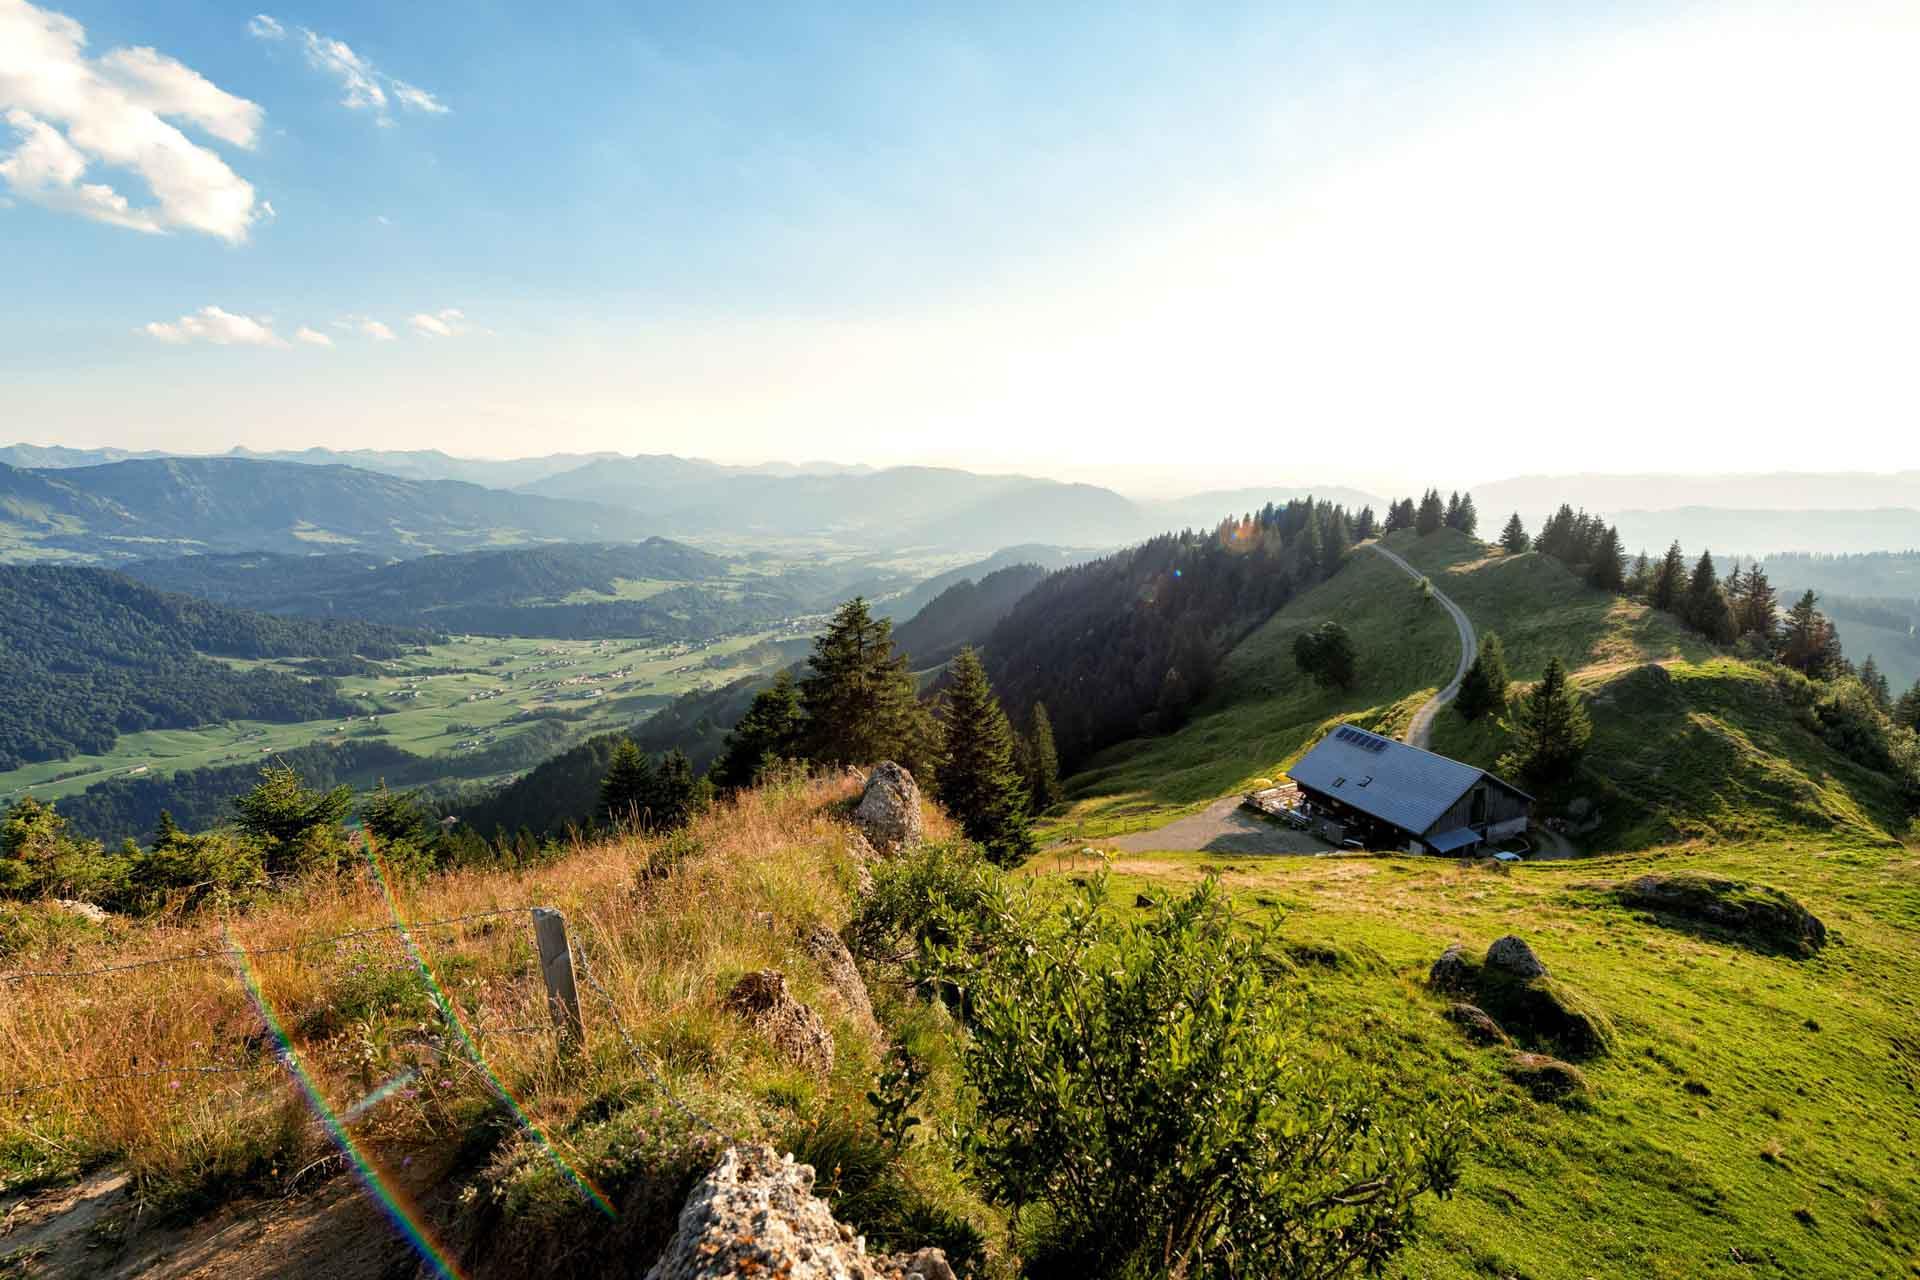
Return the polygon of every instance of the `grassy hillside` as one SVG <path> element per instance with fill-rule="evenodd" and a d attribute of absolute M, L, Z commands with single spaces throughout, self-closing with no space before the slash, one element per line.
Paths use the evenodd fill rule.
<path fill-rule="evenodd" d="M 1402 1277 L 1574 1280 L 1586 1277 L 1881 1276 L 1920 1274 L 1920 1192 L 1911 1175 L 1920 1125 L 1920 990 L 1920 842 L 1889 781 L 1836 755 L 1811 727 L 1787 677 L 1713 654 L 1669 618 L 1588 589 L 1548 557 L 1503 557 L 1454 534 L 1392 540 L 1484 629 L 1501 632 L 1517 679 L 1535 679 L 1551 656 L 1568 663 L 1590 702 L 1596 735 L 1580 780 L 1554 803 L 1583 795 L 1599 815 L 1586 845 L 1629 852 L 1518 867 L 1390 857 L 1326 859 L 1190 853 L 1119 855 L 1115 901 L 1160 895 L 1220 873 L 1250 921 L 1272 924 L 1293 956 L 1320 1042 L 1392 1064 L 1441 1089 L 1466 1082 L 1484 1099 L 1479 1144 L 1457 1195 L 1429 1211 L 1427 1231 L 1392 1271 Z M 1392 732 L 1453 668 L 1453 631 L 1398 571 L 1362 550 L 1336 577 L 1286 607 L 1231 654 L 1217 696 L 1179 733 L 1124 744 L 1069 781 L 1070 801 L 1050 832 L 1085 839 L 1151 825 L 1279 769 L 1339 716 Z M 1612 1026 L 1612 1050 L 1578 1063 L 1588 1091 L 1557 1102 L 1538 1100 L 1509 1075 L 1510 1049 L 1475 1046 L 1444 1015 L 1449 999 L 1427 989 L 1427 966 L 1454 941 L 1477 954 L 1508 932 L 1527 937 L 1560 982 Z M 1833 940 L 1808 960 L 1767 951 L 1749 937 L 1624 905 L 1613 888 L 1644 874 L 1717 873 L 1791 894 L 1825 922 Z M 1361 683 L 1347 695 L 1318 690 L 1292 670 L 1290 639 L 1328 616 L 1347 624 L 1361 650 Z M 1492 720 L 1470 726 L 1449 711 L 1436 724 L 1435 749 L 1490 765 L 1505 747 Z M 1033 875 L 1087 874 L 1088 860 L 1058 854 L 1032 863 Z M 1561 1051 L 1514 1028 L 1520 1050 Z"/>
<path fill-rule="evenodd" d="M 1127 742 L 1101 754 L 1067 781 L 1069 800 L 1064 812 L 1050 819 L 1043 832 L 1060 838 L 1093 839 L 1151 827 L 1261 778 L 1274 778 L 1331 724 L 1344 718 L 1391 735 L 1403 730 L 1412 712 L 1452 675 L 1459 651 L 1454 629 L 1438 605 L 1425 602 L 1418 585 L 1381 556 L 1356 548 L 1336 576 L 1286 605 L 1227 656 L 1214 694 L 1177 733 Z M 1500 632 L 1517 679 L 1535 678 L 1551 655 L 1582 671 L 1624 670 L 1643 662 L 1707 656 L 1707 647 L 1667 616 L 1588 588 L 1552 558 L 1533 554 L 1508 558 L 1450 530 L 1424 538 L 1396 533 L 1388 543 L 1459 603 L 1480 629 Z M 1359 652 L 1358 679 L 1352 690 L 1324 690 L 1298 672 L 1291 651 L 1295 637 L 1331 618 L 1348 627 Z M 1443 716 L 1435 747 L 1445 753 L 1462 747 L 1455 716 Z"/>
<path fill-rule="evenodd" d="M 1912 981 L 1920 956 L 1920 852 L 1844 841 L 1696 846 L 1517 869 L 1413 859 L 1216 858 L 1196 853 L 1121 857 L 1116 900 L 1174 888 L 1220 870 L 1250 920 L 1278 922 L 1283 945 L 1297 946 L 1322 1042 L 1388 1061 L 1441 1087 L 1466 1082 L 1485 1100 L 1478 1147 L 1456 1196 L 1430 1210 L 1428 1230 L 1392 1273 L 1404 1277 L 1570 1280 L 1593 1277 L 1909 1276 L 1920 1258 L 1920 1191 L 1912 1177 L 1920 1118 L 1920 995 Z M 1448 943 L 1463 942 L 1477 955 L 1497 936 L 1520 932 L 1555 974 L 1613 1022 L 1614 1052 L 1579 1064 L 1593 1094 L 1570 1104 L 1536 1100 L 1504 1075 L 1505 1052 L 1473 1045 L 1442 1016 L 1448 1001 L 1425 990 L 1426 969 Z M 1811 961 L 1766 954 L 1617 905 L 1602 887 L 1678 864 L 1784 888 L 1821 917 L 1840 939 Z"/>

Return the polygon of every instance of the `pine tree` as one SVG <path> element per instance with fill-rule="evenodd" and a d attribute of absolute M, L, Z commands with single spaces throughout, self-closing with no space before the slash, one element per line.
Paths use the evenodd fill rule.
<path fill-rule="evenodd" d="M 1509 554 L 1522 554 L 1530 548 L 1531 541 L 1519 514 L 1516 510 L 1503 529 L 1500 540 L 1500 546 Z"/>
<path fill-rule="evenodd" d="M 1682 598 L 1687 576 L 1681 544 L 1676 540 L 1671 545 L 1663 560 L 1655 571 L 1649 593 L 1649 601 L 1655 608 L 1672 612 Z"/>
<path fill-rule="evenodd" d="M 617 826 L 642 828 L 654 825 L 652 808 L 656 798 L 656 781 L 652 764 L 631 738 L 622 737 L 616 746 L 600 785 L 598 810 L 600 815 Z"/>
<path fill-rule="evenodd" d="M 1878 666 L 1874 657 L 1869 655 L 1860 669 L 1858 677 L 1877 707 L 1884 713 L 1890 713 L 1893 705 L 1889 681 Z"/>
<path fill-rule="evenodd" d="M 1034 844 L 1027 823 L 1029 794 L 1014 764 L 1014 734 L 975 651 L 969 645 L 953 661 L 945 711 L 946 754 L 939 771 L 937 794 L 949 813 L 959 820 L 966 837 L 982 846 L 994 862 L 1009 866 L 1031 852 Z"/>
<path fill-rule="evenodd" d="M 1459 491 L 1452 491 L 1447 501 L 1442 520 L 1443 527 L 1454 529 L 1459 527 L 1461 504 L 1461 499 Z"/>
<path fill-rule="evenodd" d="M 1777 601 L 1764 567 L 1756 561 L 1747 574 L 1744 590 L 1735 606 L 1736 624 L 1742 634 L 1753 633 L 1760 635 L 1770 646 L 1775 643 L 1779 626 Z"/>
<path fill-rule="evenodd" d="M 790 671 L 782 670 L 772 685 L 756 694 L 748 710 L 727 737 L 722 752 L 710 771 L 717 786 L 736 789 L 751 785 L 768 765 L 778 760 L 800 758 L 805 719 L 799 691 Z"/>
<path fill-rule="evenodd" d="M 1413 508 L 1411 499 L 1399 499 L 1389 503 L 1382 531 L 1385 535 L 1413 527 Z"/>
<path fill-rule="evenodd" d="M 1365 541 L 1373 537 L 1377 531 L 1375 514 L 1371 505 L 1365 505 L 1355 518 L 1353 524 L 1353 539 L 1356 543 Z"/>
<path fill-rule="evenodd" d="M 802 744 L 809 759 L 832 765 L 871 765 L 890 758 L 922 777 L 937 752 L 937 730 L 920 702 L 905 656 L 893 657 L 890 620 L 873 618 L 865 600 L 857 597 L 841 606 L 815 641 L 810 659 L 811 672 L 799 685 L 806 721 Z"/>
<path fill-rule="evenodd" d="M 1033 812 L 1041 813 L 1059 803 L 1063 797 L 1057 750 L 1049 717 L 1044 703 L 1035 703 L 1032 715 L 1032 726 L 1028 741 L 1029 775 Z"/>
<path fill-rule="evenodd" d="M 1542 679 L 1523 697 L 1513 721 L 1514 759 L 1521 773 L 1537 781 L 1555 781 L 1569 776 L 1591 739 L 1591 721 L 1577 694 L 1571 688 L 1564 668 L 1557 656 L 1550 659 Z"/>
<path fill-rule="evenodd" d="M 1458 504 L 1448 525 L 1470 537 L 1477 535 L 1478 515 L 1471 493 L 1467 492 L 1460 495 Z"/>
<path fill-rule="evenodd" d="M 1818 608 L 1816 594 L 1809 588 L 1787 613 L 1780 660 L 1815 679 L 1826 679 L 1838 673 L 1845 663 L 1838 638 L 1830 622 Z"/>
<path fill-rule="evenodd" d="M 693 814 L 696 786 L 690 760 L 681 749 L 675 748 L 663 755 L 654 778 L 648 806 L 651 816 L 650 826 L 658 830 L 674 830 L 685 824 Z"/>
<path fill-rule="evenodd" d="M 1894 706 L 1892 717 L 1896 724 L 1920 732 L 1920 678 L 1914 684 Z"/>
<path fill-rule="evenodd" d="M 1651 587 L 1652 567 L 1648 556 L 1643 549 L 1635 558 L 1627 580 L 1627 591 L 1637 598 L 1646 598 Z"/>
<path fill-rule="evenodd" d="M 265 853 L 267 869 L 271 874 L 293 869 L 303 845 L 314 839 L 338 835 L 338 825 L 353 808 L 352 788 L 342 784 L 323 794 L 307 789 L 297 772 L 282 763 L 262 768 L 260 784 L 234 801 L 237 827 L 260 843 Z"/>
<path fill-rule="evenodd" d="M 1599 536 L 1593 549 L 1587 575 L 1590 584 L 1604 591 L 1620 592 L 1625 584 L 1624 552 L 1616 528 L 1608 527 Z"/>
<path fill-rule="evenodd" d="M 1489 632 L 1481 641 L 1475 660 L 1464 677 L 1453 705 L 1463 718 L 1471 722 L 1490 712 L 1504 708 L 1509 676 L 1505 661 L 1503 644 L 1496 633 Z"/>
<path fill-rule="evenodd" d="M 1681 610 L 1684 619 L 1695 629 L 1707 634 L 1712 621 L 1713 604 L 1720 591 L 1716 567 L 1709 551 L 1703 550 L 1690 576 Z"/>
<path fill-rule="evenodd" d="M 1445 518 L 1444 504 L 1437 491 L 1431 488 L 1423 495 L 1414 524 L 1416 531 L 1423 537 L 1435 533 L 1443 526 Z"/>

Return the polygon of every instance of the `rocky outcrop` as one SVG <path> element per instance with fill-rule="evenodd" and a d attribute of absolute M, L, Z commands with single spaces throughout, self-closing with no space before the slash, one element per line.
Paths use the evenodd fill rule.
<path fill-rule="evenodd" d="M 1454 992 L 1466 992 L 1472 989 L 1476 977 L 1475 966 L 1467 956 L 1462 944 L 1455 943 L 1448 946 L 1430 967 L 1429 984 L 1435 991 Z"/>
<path fill-rule="evenodd" d="M 1486 966 L 1522 980 L 1545 976 L 1549 971 L 1525 941 L 1514 935 L 1506 935 L 1496 940 L 1489 948 L 1485 957 Z"/>
<path fill-rule="evenodd" d="M 938 1248 L 884 1257 L 867 1255 L 864 1240 L 834 1218 L 826 1204 L 812 1195 L 815 1171 L 764 1146 L 730 1146 L 715 1169 L 694 1188 L 680 1214 L 675 1235 L 664 1254 L 647 1273 L 647 1280 L 714 1280 L 750 1276 L 781 1277 L 785 1280 L 954 1280 L 954 1273 Z"/>
<path fill-rule="evenodd" d="M 828 1029 L 816 1011 L 793 996 L 787 987 L 785 976 L 777 970 L 762 970 L 748 974 L 737 982 L 725 999 L 726 1008 L 750 1020 L 788 1059 L 823 1074 L 830 1072 L 834 1061 L 834 1042 Z"/>
<path fill-rule="evenodd" d="M 111 913 L 92 903 L 80 900 L 58 899 L 52 899 L 52 906 L 63 914 L 82 919 L 94 924 L 104 924 L 112 918 Z"/>
<path fill-rule="evenodd" d="M 1476 1005 L 1462 1002 L 1450 1004 L 1444 1014 L 1447 1019 L 1457 1025 L 1469 1040 L 1481 1045 L 1504 1045 L 1509 1043 L 1509 1038 L 1492 1017 Z"/>
<path fill-rule="evenodd" d="M 853 814 L 855 825 L 880 854 L 892 855 L 917 846 L 923 837 L 919 789 L 910 772 L 896 763 L 889 761 L 877 765 L 867 779 L 861 799 Z"/>
<path fill-rule="evenodd" d="M 1506 1074 L 1537 1100 L 1562 1102 L 1586 1098 L 1591 1090 L 1584 1073 L 1571 1064 L 1551 1057 L 1534 1053 L 1514 1053 L 1505 1067 Z"/>
<path fill-rule="evenodd" d="M 1809 957 L 1828 942 L 1825 924 L 1791 896 L 1773 887 L 1718 876 L 1684 873 L 1644 875 L 1615 889 L 1615 897 L 1624 904 L 1655 913 L 1662 923 L 1703 926 L 1751 949 Z"/>
<path fill-rule="evenodd" d="M 800 941 L 803 949 L 819 966 L 831 989 L 847 1014 L 869 1034 L 877 1038 L 880 1034 L 866 986 L 845 943 L 838 934 L 824 924 L 816 922 L 801 932 Z"/>

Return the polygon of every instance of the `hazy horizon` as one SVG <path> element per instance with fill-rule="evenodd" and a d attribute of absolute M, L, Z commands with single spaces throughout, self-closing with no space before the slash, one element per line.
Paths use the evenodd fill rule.
<path fill-rule="evenodd" d="M 1920 178 L 1895 160 L 1920 109 L 1920 10 L 1872 0 L 1822 6 L 1604 3 L 1522 12 L 1495 5 L 1034 11 L 1022 6 L 836 15 L 725 10 L 600 12 L 591 23 L 346 3 L 321 17 L 217 3 L 191 19 L 122 0 L 0 0 L 0 232 L 11 252 L 0 370 L 16 432 L 65 444 L 207 452 L 231 447 L 432 448 L 474 457 L 562 451 L 955 464 L 1049 474 L 1184 462 L 1323 483 L 1578 471 L 1617 457 L 1623 472 L 1773 469 L 1810 448 L 1885 467 L 1920 467 L 1920 394 L 1908 372 L 1920 278 Z"/>

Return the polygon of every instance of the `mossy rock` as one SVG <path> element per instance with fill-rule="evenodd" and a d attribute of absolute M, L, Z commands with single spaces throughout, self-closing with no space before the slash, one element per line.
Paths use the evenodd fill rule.
<path fill-rule="evenodd" d="M 1754 950 L 1803 957 L 1811 956 L 1827 943 L 1827 930 L 1822 922 L 1791 896 L 1773 887 L 1723 877 L 1694 873 L 1649 874 L 1615 887 L 1614 896 L 1621 903 L 1650 912 L 1659 923 L 1711 932 Z"/>
<path fill-rule="evenodd" d="M 1523 980 L 1483 967 L 1477 988 L 1478 1002 L 1506 1030 L 1520 1040 L 1554 1045 L 1562 1055 L 1580 1059 L 1602 1056 L 1611 1051 L 1616 1036 L 1610 1018 L 1583 993 L 1563 981 L 1549 975 Z"/>
<path fill-rule="evenodd" d="M 1388 967 L 1384 957 L 1376 950 L 1364 943 L 1337 943 L 1321 940 L 1284 940 L 1275 944 L 1277 952 L 1298 968 L 1347 973 L 1383 973 Z"/>
<path fill-rule="evenodd" d="M 1593 1091 L 1582 1070 L 1570 1063 L 1541 1054 L 1523 1052 L 1512 1055 L 1505 1067 L 1505 1074 L 1537 1100 L 1566 1103 L 1585 1100 Z"/>

